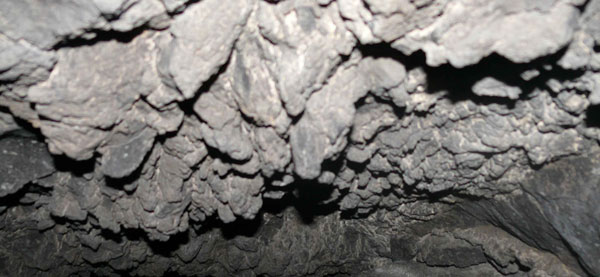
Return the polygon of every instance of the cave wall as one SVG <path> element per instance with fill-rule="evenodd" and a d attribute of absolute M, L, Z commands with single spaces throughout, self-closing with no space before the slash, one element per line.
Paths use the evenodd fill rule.
<path fill-rule="evenodd" d="M 340 274 L 373 276 L 434 275 L 596 276 L 600 274 L 600 211 L 597 207 L 600 82 L 600 0 L 528 0 L 524 1 L 442 0 L 321 0 L 317 1 L 205 0 L 67 0 L 63 1 L 5 0 L 0 7 L 0 260 L 5 275 L 131 275 L 150 276 L 170 274 L 206 276 L 249 275 L 286 276 Z"/>

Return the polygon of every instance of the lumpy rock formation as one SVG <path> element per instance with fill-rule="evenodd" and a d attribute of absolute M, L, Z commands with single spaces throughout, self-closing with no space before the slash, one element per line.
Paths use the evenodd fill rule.
<path fill-rule="evenodd" d="M 3 0 L 0 6 L 0 276 L 600 276 L 600 0 L 109 0 Z"/>

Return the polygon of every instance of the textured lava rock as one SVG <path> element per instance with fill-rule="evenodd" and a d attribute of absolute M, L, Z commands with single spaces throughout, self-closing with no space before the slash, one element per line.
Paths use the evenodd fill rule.
<path fill-rule="evenodd" d="M 10 137 L 0 140 L 0 158 L 2 161 L 0 168 L 0 197 L 4 197 L 10 194 L 15 193 L 21 189 L 28 183 L 47 176 L 51 174 L 55 171 L 52 159 L 45 146 L 34 138 L 26 138 Z"/>
<path fill-rule="evenodd" d="M 476 0 L 338 0 L 226 1 L 146 0 L 76 1 L 7 0 L 0 7 L 0 221 L 0 267 L 5 275 L 242 275 L 438 275 L 595 276 L 600 274 L 599 209 L 595 206 L 600 130 L 597 118 L 600 99 L 600 0 L 490 1 Z"/>

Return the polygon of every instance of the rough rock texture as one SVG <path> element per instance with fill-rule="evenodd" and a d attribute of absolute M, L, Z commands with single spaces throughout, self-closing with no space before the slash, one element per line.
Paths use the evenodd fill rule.
<path fill-rule="evenodd" d="M 263 275 L 268 276 L 333 275 L 396 276 L 600 276 L 600 210 L 597 206 L 600 158 L 600 0 L 400 0 L 280 0 L 190 0 L 4 0 L 0 8 L 0 274 L 10 276 L 185 275 L 196 276 Z"/>

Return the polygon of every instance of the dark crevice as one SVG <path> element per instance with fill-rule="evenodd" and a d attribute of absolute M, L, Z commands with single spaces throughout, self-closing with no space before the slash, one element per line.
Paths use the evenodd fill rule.
<path fill-rule="evenodd" d="M 0 135 L 0 139 L 8 137 L 14 137 L 34 139 L 37 141 L 42 142 L 46 139 L 45 138 L 39 129 L 35 128 L 32 124 L 27 121 L 17 117 L 13 117 L 13 119 L 17 125 L 18 129 L 10 131 L 6 133 Z M 2 106 L 0 106 L 0 113 L 4 113 L 11 114 L 9 109 Z"/>
<path fill-rule="evenodd" d="M 5 196 L 0 198 L 0 215 L 4 213 L 8 209 L 19 206 L 25 204 L 20 200 L 24 199 L 25 195 L 30 192 L 36 192 L 33 188 L 35 186 L 31 183 L 28 183 L 20 189 L 14 193 Z M 47 190 L 40 190 L 45 194 L 49 191 Z"/>
<path fill-rule="evenodd" d="M 105 182 L 106 186 L 110 187 L 117 190 L 123 190 L 129 195 L 133 194 L 137 188 L 137 183 L 141 176 L 143 170 L 143 166 L 139 166 L 138 168 L 134 170 L 131 174 L 125 177 L 121 178 L 112 178 L 105 175 Z M 144 159 L 141 165 L 145 164 L 150 154 L 149 152 Z"/>
<path fill-rule="evenodd" d="M 174 252 L 178 250 L 181 246 L 187 244 L 189 241 L 189 230 L 187 231 L 178 233 L 174 235 L 170 236 L 169 241 L 158 241 L 150 240 L 146 239 L 147 242 L 150 248 L 155 254 L 166 257 L 170 257 L 173 256 Z M 142 236 L 146 236 L 145 232 L 138 229 L 137 228 L 136 233 L 131 233 L 138 237 Z M 128 237 L 128 241 L 134 241 L 137 239 Z"/>
<path fill-rule="evenodd" d="M 357 47 L 364 57 L 383 58 L 391 58 L 404 65 L 407 71 L 420 67 L 424 69 L 427 78 L 425 91 L 432 93 L 447 90 L 449 99 L 455 102 L 459 101 L 470 100 L 482 105 L 497 104 L 503 104 L 510 108 L 514 107 L 516 100 L 500 97 L 489 97 L 475 95 L 472 91 L 472 86 L 478 81 L 486 77 L 492 77 L 510 86 L 519 87 L 522 91 L 519 99 L 526 99 L 537 88 L 547 89 L 546 82 L 550 79 L 556 79 L 560 81 L 572 80 L 581 76 L 586 71 L 580 70 L 566 70 L 555 65 L 557 61 L 567 52 L 567 46 L 551 55 L 540 57 L 528 63 L 515 63 L 499 55 L 494 53 L 475 64 L 461 68 L 456 68 L 449 64 L 444 64 L 437 67 L 427 66 L 425 60 L 425 53 L 419 50 L 408 56 L 384 43 L 369 45 L 361 45 Z M 521 73 L 533 69 L 538 70 L 541 74 L 528 81 L 521 79 Z M 554 65 L 550 70 L 544 67 L 548 65 Z"/>
<path fill-rule="evenodd" d="M 600 106 L 598 105 L 593 105 L 595 106 L 591 106 L 586 110 L 585 117 L 585 123 L 586 127 L 600 128 Z"/>
<path fill-rule="evenodd" d="M 75 176 L 80 177 L 88 173 L 94 172 L 96 161 L 97 155 L 87 160 L 80 161 L 72 159 L 65 155 L 53 155 L 52 158 L 54 161 L 55 168 L 59 171 L 65 172 L 69 172 Z"/>
<path fill-rule="evenodd" d="M 143 25 L 133 29 L 129 31 L 123 32 L 111 30 L 107 31 L 101 30 L 91 30 L 90 33 L 93 34 L 93 38 L 89 39 L 81 37 L 71 38 L 66 38 L 52 47 L 52 50 L 57 50 L 63 48 L 74 48 L 86 46 L 91 46 L 96 44 L 100 42 L 105 42 L 114 40 L 123 43 L 128 43 L 141 34 L 145 31 L 149 29 L 149 26 Z"/>
<path fill-rule="evenodd" d="M 260 212 L 254 219 L 250 220 L 239 218 L 235 221 L 231 223 L 227 224 L 219 224 L 215 222 L 216 225 L 220 230 L 222 234 L 225 239 L 232 239 L 238 236 L 250 237 L 254 237 L 258 232 L 262 225 L 262 217 Z"/>
<path fill-rule="evenodd" d="M 287 209 L 292 208 L 296 211 L 298 215 L 302 220 L 304 224 L 312 224 L 317 217 L 329 215 L 336 212 L 339 208 L 338 201 L 329 202 L 325 204 L 323 202 L 329 199 L 335 188 L 326 184 L 321 184 L 315 181 L 308 181 L 300 180 L 292 183 L 285 187 L 279 187 L 267 186 L 267 190 L 285 191 L 285 195 L 280 199 L 265 199 L 261 211 L 257 217 L 265 213 L 274 214 L 279 214 Z"/>
<path fill-rule="evenodd" d="M 426 61 L 425 53 L 419 50 L 412 54 L 408 56 L 396 49 L 392 48 L 390 44 L 384 43 L 373 44 L 365 45 L 361 44 L 357 46 L 358 51 L 360 52 L 363 57 L 382 58 L 390 58 L 400 63 L 409 71 L 415 68 L 424 66 L 426 64 L 425 59 Z"/>
<path fill-rule="evenodd" d="M 326 204 L 322 204 L 322 202 L 329 199 L 331 194 L 335 189 L 331 186 L 309 181 L 298 181 L 293 184 L 296 188 L 294 198 L 287 200 L 293 203 L 293 207 L 298 211 L 298 213 L 305 224 L 309 224 L 313 223 L 316 217 L 327 215 L 337 211 L 338 210 L 338 206 L 337 202 L 333 202 Z M 287 195 L 288 197 L 292 197 L 292 195 Z"/>
<path fill-rule="evenodd" d="M 584 13 L 587 7 L 591 1 L 589 0 L 585 0 L 584 3 L 575 6 L 579 11 L 582 15 Z"/>

